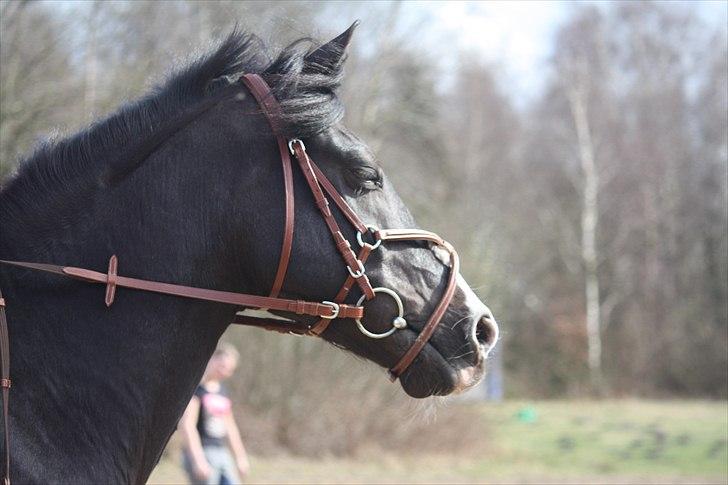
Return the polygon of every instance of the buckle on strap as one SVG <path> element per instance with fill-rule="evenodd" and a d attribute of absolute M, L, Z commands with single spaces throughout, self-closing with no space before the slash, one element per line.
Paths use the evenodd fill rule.
<path fill-rule="evenodd" d="M 12 382 L 10 378 L 2 378 L 4 379 L 0 379 L 0 387 L 8 389 L 11 388 Z"/>
<path fill-rule="evenodd" d="M 351 267 L 347 265 L 347 269 L 349 273 L 353 278 L 357 279 L 362 277 L 365 273 L 365 269 L 364 265 L 361 260 L 357 259 L 357 263 L 359 267 L 359 268 L 355 273 L 351 268 Z"/>
<path fill-rule="evenodd" d="M 329 301 L 322 301 L 322 304 L 328 306 L 332 309 L 332 313 L 333 312 L 331 316 L 327 316 L 321 315 L 320 316 L 325 319 L 332 320 L 338 317 L 340 310 L 340 305 L 337 303 Z"/>

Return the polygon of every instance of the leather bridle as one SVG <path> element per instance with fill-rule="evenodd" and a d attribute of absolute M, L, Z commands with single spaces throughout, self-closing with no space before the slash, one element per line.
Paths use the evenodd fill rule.
<path fill-rule="evenodd" d="M 459 256 L 450 244 L 434 233 L 417 229 L 379 229 L 362 221 L 308 155 L 304 143 L 298 138 L 286 139 L 278 130 L 281 108 L 266 82 L 258 74 L 245 74 L 241 79 L 257 101 L 275 134 L 282 164 L 285 193 L 285 210 L 284 235 L 278 266 L 269 296 L 252 295 L 192 287 L 122 276 L 118 275 L 118 260 L 116 255 L 111 256 L 106 273 L 81 268 L 40 263 L 0 260 L 1 264 L 50 273 L 106 286 L 105 305 L 112 306 L 117 287 L 122 287 L 189 298 L 230 304 L 250 309 L 265 309 L 318 317 L 317 321 L 310 325 L 296 321 L 237 314 L 232 323 L 255 326 L 286 333 L 320 336 L 335 319 L 353 319 L 361 332 L 372 339 L 384 338 L 407 326 L 403 304 L 397 293 L 389 288 L 372 286 L 366 273 L 365 264 L 368 258 L 381 244 L 412 241 L 425 241 L 442 248 L 449 254 L 449 278 L 440 301 L 410 347 L 388 372 L 393 382 L 409 367 L 428 342 L 442 318 L 454 294 L 459 267 Z M 289 264 L 293 239 L 294 207 L 293 173 L 291 155 L 296 159 L 349 273 L 340 290 L 331 301 L 316 302 L 286 299 L 279 296 Z M 5 460 L 4 483 L 9 484 L 9 449 L 8 396 L 11 383 L 9 372 L 9 343 L 4 301 L 0 293 L 0 373 L 3 402 Z M 390 329 L 382 333 L 372 333 L 361 322 L 365 314 L 364 302 L 375 298 L 377 294 L 386 294 L 395 301 L 398 312 Z M 343 234 L 332 212 L 329 201 L 333 202 L 357 231 L 358 255 Z M 343 303 L 356 283 L 363 294 L 355 305 Z"/>

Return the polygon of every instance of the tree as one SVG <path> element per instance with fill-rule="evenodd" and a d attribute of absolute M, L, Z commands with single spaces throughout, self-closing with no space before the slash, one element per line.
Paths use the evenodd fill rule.
<path fill-rule="evenodd" d="M 24 1 L 10 1 L 0 4 L 0 31 L 2 35 L 0 46 L 0 154 L 0 177 L 6 176 L 15 166 L 19 155 L 29 150 L 36 141 L 38 136 L 60 126 L 75 127 L 80 121 L 79 100 L 83 98 L 81 76 L 73 70 L 70 36 L 64 29 L 63 22 L 43 5 Z"/>

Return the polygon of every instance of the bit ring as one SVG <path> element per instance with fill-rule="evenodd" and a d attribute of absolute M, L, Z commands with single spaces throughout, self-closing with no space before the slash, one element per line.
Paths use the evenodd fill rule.
<path fill-rule="evenodd" d="M 368 337 L 376 339 L 379 339 L 387 337 L 391 335 L 396 331 L 407 327 L 407 323 L 403 316 L 404 312 L 403 304 L 396 292 L 388 288 L 382 287 L 373 288 L 374 293 L 384 293 L 390 296 L 396 303 L 398 310 L 398 315 L 393 319 L 392 328 L 382 333 L 373 333 L 366 329 L 359 318 L 355 319 L 355 322 L 362 333 Z M 366 297 L 366 295 L 362 295 L 355 306 L 360 306 Z"/>

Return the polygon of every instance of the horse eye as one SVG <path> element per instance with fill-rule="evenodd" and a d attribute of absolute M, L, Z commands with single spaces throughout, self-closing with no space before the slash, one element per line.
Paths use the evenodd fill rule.
<path fill-rule="evenodd" d="M 351 177 L 350 184 L 357 192 L 362 193 L 374 190 L 381 189 L 383 184 L 381 172 L 378 168 L 370 166 L 357 166 L 350 170 Z"/>

